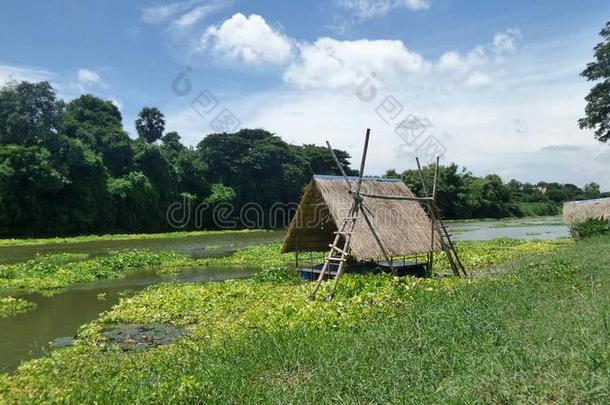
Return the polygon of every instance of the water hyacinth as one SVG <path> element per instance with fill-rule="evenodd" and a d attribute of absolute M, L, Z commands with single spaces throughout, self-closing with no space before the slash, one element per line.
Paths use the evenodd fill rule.
<path fill-rule="evenodd" d="M 22 299 L 11 297 L 0 297 L 0 317 L 5 317 L 14 315 L 28 311 L 36 308 L 36 304 L 32 302 Z"/>

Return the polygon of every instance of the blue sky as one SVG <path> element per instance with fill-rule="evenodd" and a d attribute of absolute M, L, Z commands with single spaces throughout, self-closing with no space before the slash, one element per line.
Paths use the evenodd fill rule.
<path fill-rule="evenodd" d="M 593 46 L 599 41 L 597 33 L 610 17 L 610 4 L 606 1 L 477 1 L 417 0 L 240 1 L 236 0 L 190 0 L 182 1 L 105 1 L 3 2 L 0 15 L 0 82 L 15 79 L 52 81 L 60 97 L 70 99 L 87 92 L 114 101 L 121 109 L 127 130 L 133 133 L 132 121 L 143 105 L 156 105 L 167 115 L 167 130 L 178 130 L 186 144 L 195 144 L 216 127 L 213 121 L 221 111 L 229 111 L 238 127 L 263 127 L 295 143 L 323 143 L 325 139 L 359 157 L 363 132 L 369 126 L 373 132 L 369 173 L 381 173 L 388 168 L 405 169 L 413 166 L 413 156 L 424 153 L 423 139 L 434 141 L 446 162 L 454 161 L 480 175 L 491 172 L 528 181 L 543 179 L 580 184 L 594 180 L 609 190 L 610 146 L 595 143 L 590 132 L 578 130 L 576 121 L 582 114 L 589 85 L 578 74 L 591 58 Z M 422 137 L 406 139 L 397 132 L 397 124 L 414 117 L 425 124 Z M 189 94 L 177 94 L 171 84 L 182 71 L 192 85 Z M 372 100 L 364 100 L 361 92 L 369 79 L 377 94 Z M 202 95 L 216 107 L 202 115 Z"/>

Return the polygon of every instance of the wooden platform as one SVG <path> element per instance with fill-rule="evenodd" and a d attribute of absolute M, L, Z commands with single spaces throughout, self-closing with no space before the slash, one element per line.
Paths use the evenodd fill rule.
<path fill-rule="evenodd" d="M 365 274 L 374 273 L 391 273 L 391 268 L 389 262 L 385 261 L 348 264 L 345 271 L 347 273 Z M 397 276 L 415 276 L 422 277 L 426 275 L 426 270 L 427 262 L 422 262 L 396 261 L 392 263 Z M 315 281 L 319 276 L 323 266 L 322 263 L 314 266 L 297 269 L 299 276 L 308 281 Z M 336 276 L 338 264 L 331 264 L 329 269 L 331 278 Z M 325 278 L 329 278 L 327 272 Z"/>

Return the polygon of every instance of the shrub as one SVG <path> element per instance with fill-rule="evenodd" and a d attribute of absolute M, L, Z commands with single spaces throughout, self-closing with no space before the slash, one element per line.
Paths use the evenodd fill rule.
<path fill-rule="evenodd" d="M 570 231 L 571 236 L 575 239 L 583 239 L 591 237 L 605 235 L 610 233 L 610 227 L 609 220 L 602 218 L 589 218 L 583 222 L 576 224 L 572 225 Z"/>

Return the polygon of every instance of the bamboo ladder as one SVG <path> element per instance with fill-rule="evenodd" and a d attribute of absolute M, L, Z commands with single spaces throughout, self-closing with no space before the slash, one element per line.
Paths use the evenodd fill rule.
<path fill-rule="evenodd" d="M 331 263 L 338 263 L 333 290 L 330 297 L 332 297 L 336 288 L 336 282 L 343 273 L 347 259 L 349 255 L 351 239 L 354 229 L 357 217 L 358 211 L 353 204 L 348 217 L 342 218 L 342 223 L 338 230 L 334 232 L 335 236 L 333 243 L 329 245 L 330 249 L 328 253 L 325 257 L 325 260 L 316 284 L 310 296 L 310 300 L 314 300 L 326 272 L 328 271 L 329 275 L 331 275 Z M 344 242 L 343 247 L 338 247 L 342 239 Z"/>

